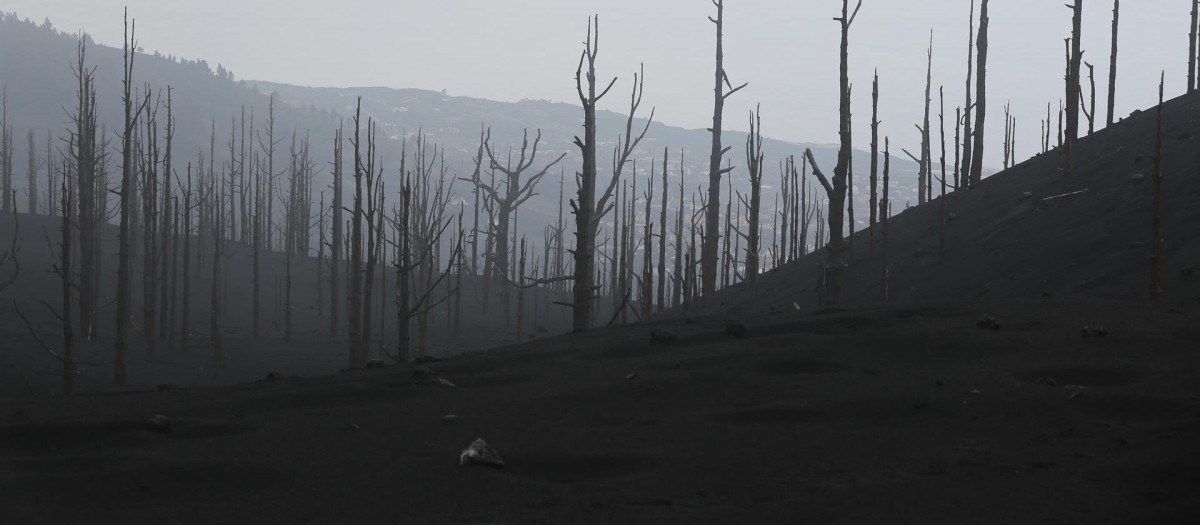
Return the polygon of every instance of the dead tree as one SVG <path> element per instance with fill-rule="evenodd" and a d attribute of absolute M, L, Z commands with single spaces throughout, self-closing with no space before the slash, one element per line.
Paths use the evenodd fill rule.
<path fill-rule="evenodd" d="M 220 296 L 221 284 L 221 264 L 224 229 L 223 219 L 224 213 L 218 213 L 213 216 L 213 256 L 211 272 L 210 301 L 210 339 L 213 351 L 213 361 L 215 369 L 220 369 L 223 362 L 223 334 L 221 326 L 221 300 Z M 209 193 L 215 198 L 214 209 L 219 210 L 223 208 L 222 193 L 216 188 L 216 180 L 210 177 L 208 181 L 210 186 Z"/>
<path fill-rule="evenodd" d="M 655 164 L 652 159 L 651 166 L 651 172 L 647 180 L 647 188 L 644 195 L 645 201 L 645 207 L 643 241 L 643 251 L 642 272 L 640 277 L 641 285 L 640 303 L 642 313 L 640 318 L 644 321 L 648 321 L 654 313 L 654 301 L 653 258 L 654 248 L 653 243 L 654 225 L 651 219 L 651 211 L 654 194 Z"/>
<path fill-rule="evenodd" d="M 490 168 L 505 174 L 503 194 L 500 187 L 484 183 L 480 177 L 480 170 L 476 170 L 471 179 L 461 178 L 466 182 L 471 183 L 477 191 L 481 191 L 494 208 L 497 217 L 493 248 L 496 255 L 492 269 L 502 282 L 506 282 L 510 268 L 508 263 L 509 243 L 509 228 L 513 221 L 513 215 L 521 205 L 537 194 L 535 190 L 536 186 L 550 169 L 567 156 L 565 152 L 522 182 L 524 174 L 535 164 L 542 133 L 538 130 L 531 147 L 526 130 L 516 165 L 502 164 L 497 160 L 490 143 L 490 127 L 482 143 L 487 156 Z"/>
<path fill-rule="evenodd" d="M 873 77 L 872 91 L 871 149 L 870 173 L 869 218 L 869 255 L 874 256 L 875 236 L 875 229 L 878 219 L 878 156 L 879 152 L 878 145 L 878 130 L 879 126 L 878 111 L 879 85 L 877 68 Z M 957 162 L 955 168 L 957 169 Z"/>
<path fill-rule="evenodd" d="M 343 130 L 340 125 L 335 134 L 334 142 L 333 171 L 332 226 L 330 270 L 330 333 L 334 335 L 338 334 L 340 322 L 340 306 L 344 299 L 340 291 L 340 280 L 339 267 L 343 257 L 343 238 L 342 234 L 343 218 L 343 167 L 342 154 L 344 141 L 343 136 Z"/>
<path fill-rule="evenodd" d="M 924 103 L 923 123 L 919 130 L 921 134 L 921 153 L 918 177 L 918 204 L 924 204 L 927 200 L 928 189 L 931 185 L 931 169 L 932 165 L 931 158 L 930 119 L 931 97 L 932 46 L 933 40 L 933 33 L 931 29 L 930 40 L 927 55 L 927 72 Z"/>
<path fill-rule="evenodd" d="M 183 293 L 181 303 L 181 344 L 186 349 L 190 336 L 190 283 L 191 279 L 190 266 L 191 258 L 192 214 L 193 205 L 192 198 L 193 193 L 192 182 L 192 166 L 190 161 L 187 167 L 187 184 L 184 196 L 184 206 L 182 210 L 184 225 L 182 238 L 184 243 L 182 265 L 183 263 Z M 254 282 L 257 284 L 257 277 Z M 257 273 L 257 263 L 255 269 Z"/>
<path fill-rule="evenodd" d="M 889 286 L 890 273 L 889 266 L 889 252 L 888 248 L 889 244 L 889 214 L 890 206 L 889 197 L 890 143 L 889 139 L 885 137 L 884 163 L 883 174 L 883 190 L 879 204 L 879 212 L 882 229 L 883 243 L 883 251 L 882 260 L 883 264 L 882 273 L 882 284 L 883 300 L 887 301 L 890 295 Z"/>
<path fill-rule="evenodd" d="M 1081 101 L 1082 109 L 1085 117 L 1088 121 L 1088 134 L 1094 133 L 1094 126 L 1096 109 L 1095 90 L 1094 67 L 1091 63 L 1083 62 L 1088 69 L 1089 73 L 1090 95 L 1090 109 L 1085 105 L 1083 105 L 1082 96 Z"/>
<path fill-rule="evenodd" d="M 95 76 L 95 68 L 86 65 L 86 37 L 80 35 L 77 51 L 77 59 L 73 67 L 76 83 L 76 108 L 71 116 L 72 126 L 68 139 L 68 160 L 74 165 L 69 168 L 64 166 L 64 183 L 66 172 L 73 171 L 77 187 L 78 209 L 75 220 L 78 227 L 79 248 L 78 279 L 77 283 L 80 325 L 84 338 L 94 341 L 97 336 L 98 268 L 101 243 L 97 243 L 97 232 L 101 219 L 96 205 L 98 200 L 107 198 L 107 190 L 96 191 L 104 162 L 104 149 L 98 142 Z M 71 209 L 63 213 L 71 216 Z"/>
<path fill-rule="evenodd" d="M 716 286 L 720 216 L 720 183 L 722 175 L 731 171 L 732 167 L 722 168 L 722 156 L 731 148 L 722 146 L 721 136 L 724 104 L 727 99 L 738 91 L 747 86 L 746 82 L 735 88 L 731 83 L 724 67 L 723 26 L 724 21 L 723 16 L 724 0 L 711 0 L 717 9 L 716 18 L 708 17 L 716 27 L 716 65 L 715 70 L 713 123 L 711 128 L 712 142 L 709 166 L 708 206 L 705 217 L 705 234 L 703 238 L 701 254 L 702 297 L 707 298 L 715 292 Z"/>
<path fill-rule="evenodd" d="M 350 256 L 347 277 L 349 281 L 348 314 L 350 347 L 349 354 L 349 366 L 354 369 L 366 363 L 366 342 L 362 340 L 362 332 L 363 320 L 362 316 L 363 266 L 363 253 L 364 191 L 363 182 L 365 166 L 363 159 L 361 132 L 362 128 L 361 115 L 361 96 L 357 102 L 355 115 L 353 119 L 354 127 L 354 137 L 351 142 L 354 152 L 354 168 L 355 192 L 351 217 Z M 368 120 L 368 139 L 369 140 L 372 121 Z"/>
<path fill-rule="evenodd" d="M 143 228 L 142 232 L 143 250 L 142 280 L 143 304 L 143 334 L 145 338 L 147 355 L 153 356 L 155 348 L 157 331 L 156 327 L 157 319 L 156 311 L 158 278 L 158 235 L 157 194 L 159 157 L 157 113 L 159 105 L 155 104 L 152 110 L 148 109 L 145 120 L 145 133 L 144 140 L 140 145 L 144 157 L 141 161 L 142 186 L 141 212 Z M 150 108 L 151 92 L 147 87 L 145 98 L 146 107 Z"/>
<path fill-rule="evenodd" d="M 1154 195 L 1153 202 L 1153 234 L 1151 246 L 1151 265 L 1150 296 L 1152 300 L 1158 301 L 1162 296 L 1161 277 L 1161 271 L 1164 243 L 1162 228 L 1161 200 L 1161 188 L 1163 179 L 1162 164 L 1162 132 L 1163 102 L 1163 88 L 1165 80 L 1165 71 L 1160 78 L 1159 101 L 1157 112 L 1155 155 Z"/>
<path fill-rule="evenodd" d="M 1005 121 L 1002 167 L 1006 170 L 1010 167 L 1011 155 L 1010 144 L 1009 140 L 1011 120 L 1010 107 L 1011 103 L 1006 103 L 1004 107 Z"/>
<path fill-rule="evenodd" d="M 575 144 L 580 148 L 582 156 L 582 171 L 577 178 L 578 188 L 578 200 L 570 202 L 576 219 L 576 245 L 574 254 L 575 276 L 573 290 L 573 317 L 572 326 L 574 331 L 586 330 L 590 325 L 593 307 L 596 241 L 594 224 L 598 215 L 595 202 L 597 170 L 596 165 L 596 105 L 616 83 L 615 76 L 606 88 L 597 93 L 595 63 L 599 47 L 599 22 L 597 16 L 589 20 L 588 35 L 576 72 L 577 93 L 584 110 L 584 138 L 575 137 Z M 585 62 L 588 87 L 586 93 L 582 86 Z"/>
<path fill-rule="evenodd" d="M 11 244 L 8 251 L 0 252 L 0 270 L 11 263 L 12 269 L 8 276 L 0 280 L 0 292 L 15 283 L 20 274 L 20 263 L 18 257 L 21 248 L 20 244 L 19 217 L 14 205 L 10 210 L 13 220 Z"/>
<path fill-rule="evenodd" d="M 963 108 L 962 129 L 963 144 L 962 157 L 962 162 L 959 169 L 961 179 L 960 186 L 965 187 L 972 185 L 971 179 L 974 138 L 972 124 L 972 111 L 974 107 L 972 100 L 974 87 L 972 84 L 975 61 L 974 50 L 975 38 L 976 38 L 974 22 L 975 18 L 975 0 L 971 0 L 969 21 L 967 69 L 966 88 L 965 86 L 966 100 Z"/>
<path fill-rule="evenodd" d="M 1198 29 L 1200 26 L 1200 0 L 1192 0 L 1191 22 L 1189 34 L 1189 52 L 1188 81 L 1187 92 L 1190 93 L 1196 89 L 1197 73 L 1197 51 Z"/>
<path fill-rule="evenodd" d="M 173 145 L 175 126 L 173 110 L 173 90 L 168 86 L 166 108 L 166 144 L 162 167 L 161 199 L 160 210 L 161 219 L 160 223 L 159 250 L 161 265 L 158 271 L 160 286 L 159 329 L 161 338 L 166 338 L 167 330 L 163 329 L 169 321 L 169 315 L 173 299 L 170 295 L 170 274 L 174 254 L 170 252 L 171 243 L 173 238 L 172 231 L 173 214 L 170 213 L 173 194 L 171 183 L 173 176 Z"/>
<path fill-rule="evenodd" d="M 27 185 L 26 189 L 27 195 L 27 211 L 31 214 L 37 214 L 39 205 L 38 196 L 38 184 L 37 177 L 39 170 L 39 159 L 37 155 L 35 134 L 31 129 L 27 134 Z"/>
<path fill-rule="evenodd" d="M 133 208 L 134 161 L 133 139 L 143 107 L 135 108 L 132 96 L 132 77 L 136 44 L 136 22 L 130 30 L 126 13 L 126 34 L 124 40 L 123 90 L 124 116 L 124 131 L 122 137 L 122 175 L 120 199 L 119 256 L 117 283 L 117 303 L 114 380 L 118 385 L 124 384 L 126 373 L 126 366 L 125 362 L 128 342 L 128 330 L 132 321 L 131 316 L 131 232 L 130 215 Z"/>
<path fill-rule="evenodd" d="M 660 315 L 666 310 L 666 259 L 667 255 L 666 248 L 667 229 L 668 185 L 668 165 L 669 149 L 664 147 L 664 155 L 662 169 L 662 197 L 660 215 L 659 254 L 657 291 L 658 311 Z"/>
<path fill-rule="evenodd" d="M 1107 126 L 1111 126 L 1114 122 L 1114 113 L 1116 86 L 1118 43 L 1119 13 L 1119 0 L 1114 0 L 1112 24 L 1112 32 L 1110 58 L 1109 80 L 1108 85 Z M 1199 0 L 1193 0 L 1193 13 L 1196 13 L 1196 4 Z M 1197 24 L 1193 23 L 1194 28 Z"/>
<path fill-rule="evenodd" d="M 946 242 L 947 211 L 946 190 L 947 186 L 946 177 L 946 156 L 945 133 L 945 119 L 944 86 L 939 86 L 939 92 L 940 108 L 939 113 L 941 154 L 940 155 L 941 183 L 940 208 L 939 213 L 940 217 L 939 240 L 939 244 L 941 248 L 945 248 Z"/>
<path fill-rule="evenodd" d="M 574 143 L 581 151 L 583 158 L 582 171 L 577 179 L 577 200 L 571 202 L 572 212 L 576 217 L 576 239 L 573 296 L 573 330 L 579 331 L 588 329 L 593 315 L 593 302 L 596 290 L 594 278 L 595 272 L 596 233 L 601 221 L 615 206 L 609 203 L 624 167 L 633 151 L 644 137 L 653 119 L 653 110 L 640 134 L 635 137 L 632 125 L 639 107 L 643 90 L 642 75 L 635 75 L 630 110 L 624 136 L 620 137 L 614 154 L 613 175 L 605 191 L 596 199 L 596 105 L 616 83 L 615 77 L 606 88 L 597 93 L 595 62 L 599 47 L 598 17 L 590 21 L 588 35 L 576 72 L 577 93 L 584 109 L 584 138 L 575 137 Z M 588 88 L 584 91 L 583 84 L 585 63 Z"/>
<path fill-rule="evenodd" d="M 1063 168 L 1064 177 L 1068 181 L 1072 179 L 1074 164 L 1074 149 L 1079 136 L 1079 116 L 1081 104 L 1080 95 L 1082 91 L 1080 74 L 1082 62 L 1081 40 L 1082 32 L 1082 8 L 1083 0 L 1074 0 L 1074 3 L 1066 6 L 1073 11 L 1072 24 L 1072 33 L 1066 81 L 1066 133 L 1065 156 Z"/>
<path fill-rule="evenodd" d="M 861 6 L 860 0 L 852 13 L 849 9 L 849 0 L 843 0 L 842 16 L 835 19 L 841 26 L 840 79 L 840 132 L 840 146 L 837 163 L 831 182 L 821 171 L 810 149 L 806 149 L 805 154 L 813 171 L 826 191 L 829 200 L 828 215 L 830 241 L 828 248 L 828 257 L 823 269 L 825 277 L 821 295 L 821 303 L 830 305 L 839 303 L 841 288 L 841 277 L 844 265 L 843 210 L 845 206 L 847 177 L 852 149 L 850 128 L 851 114 L 848 67 L 849 30 Z"/>
<path fill-rule="evenodd" d="M 970 185 L 978 184 L 982 178 L 985 133 L 986 107 L 986 68 L 989 18 L 988 13 L 988 0 L 982 0 L 977 43 L 977 60 L 976 97 L 975 108 L 976 112 L 973 150 L 971 154 Z"/>
<path fill-rule="evenodd" d="M 683 240 L 684 208 L 684 201 L 685 171 L 682 151 L 681 150 L 680 161 L 679 203 L 674 238 L 675 252 L 673 274 L 672 307 L 678 308 L 682 305 L 684 291 L 683 284 L 684 254 L 685 248 Z"/>
<path fill-rule="evenodd" d="M 746 253 L 746 276 L 755 292 L 758 287 L 758 276 L 760 272 L 759 254 L 760 248 L 760 223 L 761 193 L 763 170 L 763 160 L 761 130 L 761 117 L 759 105 L 750 119 L 750 133 L 748 134 L 746 156 L 750 182 L 750 201 L 746 203 L 748 219 L 747 232 L 742 236 L 747 240 Z"/>
<path fill-rule="evenodd" d="M 0 211 L 7 212 L 15 210 L 15 191 L 13 187 L 13 159 L 14 153 L 12 143 L 12 127 L 8 124 L 7 111 L 7 87 L 4 87 L 0 103 L 0 191 L 2 195 L 0 199 Z"/>

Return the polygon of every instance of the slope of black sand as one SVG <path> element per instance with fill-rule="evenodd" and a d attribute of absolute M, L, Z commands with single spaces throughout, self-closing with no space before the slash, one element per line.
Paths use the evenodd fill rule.
<path fill-rule="evenodd" d="M 1035 157 L 984 181 L 977 188 L 953 193 L 947 199 L 947 247 L 939 248 L 940 201 L 905 210 L 905 202 L 893 200 L 894 216 L 890 228 L 890 298 L 900 301 L 1006 299 L 1031 299 L 1048 296 L 1082 300 L 1097 298 L 1124 300 L 1147 298 L 1149 290 L 1156 110 L 1145 110 L 1079 141 L 1075 175 L 1069 184 L 1060 173 L 1061 161 L 1057 150 Z M 1200 92 L 1168 101 L 1164 106 L 1163 161 L 1164 301 L 1200 305 L 1200 194 Z M 791 308 L 794 301 L 806 310 L 817 307 L 818 265 L 826 255 L 822 251 L 762 277 L 758 294 L 743 285 L 719 293 L 709 310 L 714 313 L 746 314 L 776 308 Z M 882 303 L 882 244 L 879 240 L 872 255 L 868 233 L 859 231 L 855 241 L 856 262 L 845 271 L 844 304 L 869 305 Z"/>
<path fill-rule="evenodd" d="M 719 318 L 670 323 L 678 342 L 651 346 L 648 327 L 637 326 L 548 339 L 514 349 L 434 363 L 431 371 L 459 386 L 449 389 L 407 367 L 213 389 L 84 396 L 55 401 L 0 403 L 0 523 L 698 523 L 1184 523 L 1200 517 L 1200 358 L 1195 348 L 1200 316 L 1165 307 L 1131 303 L 1051 303 L 929 304 L 810 317 L 781 313 L 750 322 L 744 339 L 729 336 Z M 477 437 L 487 439 L 509 465 L 504 470 L 457 466 L 459 451 Z M 157 413 L 176 421 L 171 433 L 147 432 L 144 421 Z M 999 332 L 975 327 L 984 311 L 1002 323 Z M 1080 337 L 1082 326 L 1106 326 L 1108 337 Z"/>

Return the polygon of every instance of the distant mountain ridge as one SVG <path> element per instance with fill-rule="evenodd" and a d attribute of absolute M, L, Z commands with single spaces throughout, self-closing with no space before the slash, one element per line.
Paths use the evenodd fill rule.
<path fill-rule="evenodd" d="M 308 136 L 317 167 L 327 168 L 332 158 L 333 131 L 340 125 L 349 126 L 356 98 L 362 96 L 363 114 L 377 122 L 385 139 L 379 146 L 388 179 L 395 177 L 401 140 L 421 131 L 446 151 L 451 173 L 460 176 L 471 171 L 481 126 L 491 126 L 493 145 L 500 151 L 520 147 L 522 129 L 533 135 L 541 129 L 543 140 L 538 162 L 545 162 L 566 151 L 568 155 L 561 166 L 566 174 L 566 195 L 574 195 L 570 174 L 578 170 L 580 155 L 571 142 L 582 126 L 582 112 L 573 104 L 526 100 L 514 103 L 450 96 L 430 90 L 381 88 L 308 88 L 264 81 L 237 81 L 219 65 L 214 72 L 207 62 L 138 53 L 134 64 L 134 81 L 164 95 L 170 85 L 175 103 L 177 167 L 181 172 L 189 161 L 198 163 L 201 155 L 215 157 L 218 167 L 228 162 L 230 131 L 241 118 L 243 108 L 260 136 L 268 110 L 270 92 L 278 95 L 275 111 L 277 137 Z M 8 87 L 10 124 L 19 138 L 32 129 L 40 137 L 65 134 L 76 88 L 72 72 L 79 37 L 60 32 L 47 23 L 38 25 L 10 14 L 0 20 L 0 83 Z M 660 167 L 664 147 L 670 151 L 669 176 L 673 191 L 678 191 L 681 149 L 688 193 L 706 187 L 710 133 L 706 130 L 690 130 L 655 122 L 635 155 L 640 180 L 649 175 L 653 158 Z M 108 128 L 110 141 L 120 126 L 120 91 L 121 49 L 88 44 L 87 64 L 96 68 L 101 126 Z M 556 177 L 548 176 L 539 193 L 522 211 L 520 228 L 538 238 L 542 227 L 558 213 Z M 788 155 L 799 155 L 809 146 L 827 173 L 836 162 L 836 145 L 792 144 L 766 138 L 763 148 L 769 168 Z M 598 116 L 601 174 L 611 172 L 609 151 L 624 128 L 625 115 L 602 110 Z M 915 201 L 914 179 L 917 165 L 892 155 L 893 202 Z M 725 158 L 737 167 L 732 174 L 734 188 L 744 190 L 748 183 L 744 168 L 745 132 L 724 132 L 723 142 L 732 148 Z M 855 184 L 860 190 L 868 185 L 869 154 L 855 150 Z M 778 169 L 768 168 L 764 201 L 769 206 L 779 178 Z M 329 184 L 329 169 L 324 170 L 313 185 L 319 188 Z M 15 165 L 24 167 L 24 141 L 19 141 Z M 276 163 L 287 155 L 287 141 L 276 152 Z M 866 191 L 859 190 L 855 198 L 866 208 Z M 646 99 L 641 116 L 648 114 L 654 100 Z M 470 192 L 461 181 L 456 189 L 465 198 Z M 16 176 L 18 188 L 23 191 L 24 177 Z M 254 146 L 266 143 L 262 137 L 256 137 Z"/>

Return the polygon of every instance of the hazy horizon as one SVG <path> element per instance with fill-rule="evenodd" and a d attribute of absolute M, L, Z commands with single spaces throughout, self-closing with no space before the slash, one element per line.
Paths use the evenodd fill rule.
<path fill-rule="evenodd" d="M 600 15 L 601 33 L 598 73 L 602 80 L 621 78 L 601 108 L 626 113 L 631 76 L 644 62 L 646 75 L 644 112 L 654 105 L 658 122 L 692 129 L 711 126 L 714 30 L 706 18 L 716 12 L 709 1 L 662 0 L 657 2 L 556 0 L 516 0 L 504 3 L 466 0 L 445 4 L 354 0 L 333 6 L 312 0 L 244 2 L 225 0 L 177 5 L 148 0 L 9 0 L 1 9 L 38 22 L 48 18 L 60 31 L 86 30 L 99 44 L 121 45 L 121 11 L 128 2 L 130 17 L 137 20 L 139 44 L 144 50 L 222 64 L 239 78 L 310 86 L 419 88 L 508 102 L 530 99 L 578 104 L 573 77 L 590 15 Z M 725 106 L 725 129 L 746 130 L 747 110 L 762 103 L 764 135 L 793 142 L 836 142 L 838 25 L 841 1 L 731 0 L 726 2 L 726 68 L 733 84 L 750 83 Z M 932 124 L 937 142 L 938 86 L 945 85 L 948 136 L 953 138 L 953 111 L 963 103 L 970 3 L 965 0 L 933 0 L 917 4 L 866 0 L 851 33 L 850 72 L 854 88 L 855 145 L 864 149 L 869 142 L 871 72 L 879 69 L 881 135 L 891 136 L 894 150 L 915 148 L 920 137 L 912 125 L 922 120 L 926 49 L 934 29 Z M 1000 165 L 1004 104 L 1011 101 L 1017 121 L 1017 158 L 1029 157 L 1040 145 L 1037 135 L 1048 104 L 1063 98 L 1064 38 L 1070 34 L 1070 11 L 1057 2 L 1024 0 L 990 4 L 987 165 Z M 1180 95 L 1185 87 L 1189 5 L 1129 3 L 1122 10 L 1116 110 L 1117 118 L 1154 104 L 1159 70 L 1166 70 L 1168 98 Z M 1097 129 L 1104 127 L 1112 2 L 1085 3 L 1084 60 L 1096 65 Z"/>

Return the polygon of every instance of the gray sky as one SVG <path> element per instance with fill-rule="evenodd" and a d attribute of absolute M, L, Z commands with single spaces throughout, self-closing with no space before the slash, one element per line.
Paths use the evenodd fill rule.
<path fill-rule="evenodd" d="M 378 86 L 447 89 L 450 94 L 502 100 L 539 99 L 577 103 L 573 77 L 590 13 L 601 16 L 600 77 L 622 79 L 604 107 L 623 112 L 632 75 L 641 61 L 647 70 L 644 106 L 657 106 L 659 122 L 700 129 L 711 124 L 714 30 L 706 18 L 715 11 L 709 0 L 203 0 L 5 0 L 0 8 L 39 21 L 48 16 L 59 30 L 87 29 L 101 44 L 120 45 L 122 7 L 128 4 L 144 48 L 225 65 L 239 77 L 317 86 Z M 831 18 L 841 13 L 838 0 L 726 0 L 726 68 L 734 84 L 751 83 L 726 105 L 726 127 L 745 130 L 748 108 L 762 102 L 764 134 L 788 141 L 836 142 L 838 26 Z M 934 128 L 936 132 L 937 85 L 946 84 L 947 114 L 963 103 L 969 0 L 866 0 L 851 33 L 851 78 L 854 88 L 856 146 L 868 146 L 871 71 L 878 66 L 881 81 L 881 133 L 891 135 L 895 153 L 920 143 L 913 125 L 921 120 L 927 43 L 934 29 Z M 1017 146 L 1022 159 L 1034 152 L 1047 102 L 1063 98 L 1064 39 L 1070 33 L 1070 11 L 1056 0 L 998 0 L 990 5 L 988 165 L 999 165 L 1003 104 L 1009 100 L 1018 119 Z M 1122 9 L 1117 115 L 1154 104 L 1159 70 L 1166 70 L 1168 99 L 1185 89 L 1190 1 L 1182 0 L 1127 0 Z M 1098 106 L 1105 107 L 1112 0 L 1085 0 L 1084 58 L 1096 66 Z"/>

